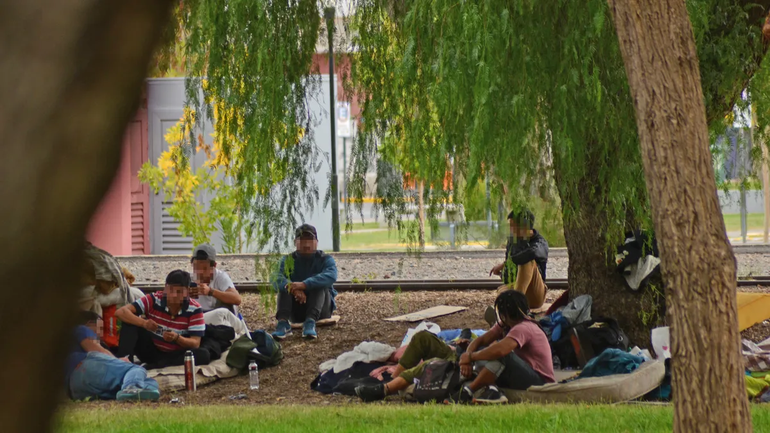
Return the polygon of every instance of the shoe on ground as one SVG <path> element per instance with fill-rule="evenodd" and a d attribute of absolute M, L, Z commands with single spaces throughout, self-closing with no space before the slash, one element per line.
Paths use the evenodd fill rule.
<path fill-rule="evenodd" d="M 356 395 L 364 402 L 370 402 L 382 400 L 386 397 L 385 387 L 383 383 L 380 383 L 375 385 L 364 385 L 356 387 L 355 390 Z"/>
<path fill-rule="evenodd" d="M 450 396 L 445 402 L 447 404 L 451 403 L 462 404 L 469 404 L 473 402 L 473 392 L 468 385 L 463 385 L 460 390 Z"/>
<path fill-rule="evenodd" d="M 503 404 L 508 402 L 507 398 L 496 386 L 492 385 L 486 387 L 479 396 L 473 399 L 473 403 L 486 404 Z"/>
<path fill-rule="evenodd" d="M 495 307 L 489 306 L 485 311 L 484 316 L 484 320 L 488 323 L 490 327 L 493 327 L 497 322 L 497 314 L 494 308 Z"/>
<path fill-rule="evenodd" d="M 117 393 L 116 398 L 119 401 L 156 401 L 159 399 L 160 395 L 159 391 L 154 389 L 144 389 L 136 387 L 131 386 L 122 390 Z"/>
<path fill-rule="evenodd" d="M 291 326 L 288 321 L 284 320 L 280 320 L 277 325 L 275 330 L 272 334 L 273 338 L 277 340 L 282 340 L 291 335 L 292 335 L 292 330 Z"/>
<path fill-rule="evenodd" d="M 306 339 L 317 339 L 318 335 L 316 331 L 316 322 L 311 319 L 307 319 L 303 325 L 303 331 L 302 336 Z"/>

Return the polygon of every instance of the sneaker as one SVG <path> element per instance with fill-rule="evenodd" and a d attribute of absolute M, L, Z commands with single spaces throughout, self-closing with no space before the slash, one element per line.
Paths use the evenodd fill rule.
<path fill-rule="evenodd" d="M 452 403 L 461 404 L 468 404 L 472 402 L 474 393 L 473 392 L 468 385 L 463 385 L 460 390 L 450 396 L 444 403 L 448 404 Z"/>
<path fill-rule="evenodd" d="M 488 323 L 490 327 L 493 327 L 497 322 L 497 314 L 494 308 L 495 307 L 489 306 L 485 311 L 484 316 L 484 320 Z"/>
<path fill-rule="evenodd" d="M 364 402 L 370 402 L 382 400 L 386 397 L 385 387 L 383 383 L 380 383 L 375 385 L 364 385 L 356 387 L 355 390 L 356 395 Z"/>
<path fill-rule="evenodd" d="M 159 391 L 155 389 L 144 389 L 132 386 L 130 386 L 122 390 L 117 393 L 116 398 L 119 401 L 156 401 L 159 399 L 160 395 Z"/>
<path fill-rule="evenodd" d="M 302 336 L 306 339 L 317 339 L 318 337 L 316 330 L 316 325 L 315 321 L 311 319 L 307 319 L 303 325 L 303 331 Z"/>
<path fill-rule="evenodd" d="M 478 397 L 473 399 L 473 403 L 490 404 L 501 404 L 509 402 L 507 398 L 495 385 L 491 385 L 486 387 Z"/>
<path fill-rule="evenodd" d="M 273 338 L 277 340 L 282 340 L 291 335 L 292 335 L 292 330 L 291 326 L 288 321 L 284 320 L 280 320 L 277 325 L 275 330 L 272 334 Z"/>

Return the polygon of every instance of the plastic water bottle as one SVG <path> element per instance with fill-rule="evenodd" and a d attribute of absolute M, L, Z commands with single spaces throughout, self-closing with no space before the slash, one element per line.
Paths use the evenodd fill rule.
<path fill-rule="evenodd" d="M 249 365 L 248 369 L 249 371 L 250 390 L 259 390 L 259 375 L 257 363 L 253 360 Z"/>

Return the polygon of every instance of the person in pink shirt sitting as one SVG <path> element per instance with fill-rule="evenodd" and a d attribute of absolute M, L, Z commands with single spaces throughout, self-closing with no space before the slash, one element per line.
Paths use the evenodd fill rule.
<path fill-rule="evenodd" d="M 555 382 L 551 350 L 547 337 L 539 325 L 528 316 L 529 310 L 526 296 L 516 291 L 505 291 L 498 296 L 494 305 L 497 316 L 497 323 L 487 332 L 472 342 L 465 353 L 461 355 L 458 362 L 463 376 L 471 377 L 474 363 L 479 371 L 478 376 L 469 384 L 463 386 L 461 396 L 474 393 L 483 388 L 488 388 L 475 400 L 490 402 L 505 400 L 497 386 L 519 390 L 525 390 L 530 387 Z"/>
<path fill-rule="evenodd" d="M 474 368 L 478 373 L 474 380 L 464 384 L 457 395 L 452 396 L 452 400 L 461 403 L 502 403 L 508 401 L 497 386 L 525 391 L 529 387 L 554 382 L 554 377 L 551 350 L 547 337 L 538 324 L 528 317 L 529 308 L 526 296 L 520 292 L 511 290 L 500 293 L 494 304 L 498 322 L 489 331 L 472 341 L 457 361 L 463 378 L 473 378 Z M 453 361 L 457 359 L 453 351 L 437 337 L 427 332 L 416 334 L 404 353 L 394 374 L 394 379 L 385 384 L 358 386 L 355 393 L 364 401 L 377 401 L 406 388 L 423 372 L 426 362 L 436 358 Z M 474 392 L 482 390 L 479 396 L 474 399 Z"/>

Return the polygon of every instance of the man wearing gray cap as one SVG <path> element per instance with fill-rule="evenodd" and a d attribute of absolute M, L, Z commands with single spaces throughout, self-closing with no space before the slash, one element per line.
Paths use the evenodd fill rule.
<path fill-rule="evenodd" d="M 217 269 L 216 254 L 215 248 L 209 244 L 201 244 L 194 249 L 191 262 L 198 288 L 191 288 L 190 294 L 201 306 L 203 313 L 219 308 L 226 308 L 238 316 L 237 307 L 241 304 L 242 300 L 241 296 L 235 288 L 231 279 L 226 272 Z"/>
<path fill-rule="evenodd" d="M 317 339 L 316 322 L 320 319 L 330 318 L 336 306 L 334 299 L 337 293 L 332 286 L 337 278 L 336 263 L 332 257 L 317 249 L 318 244 L 316 228 L 308 224 L 303 224 L 295 230 L 295 241 L 296 251 L 282 258 L 277 271 L 272 280 L 273 287 L 278 292 L 276 317 L 278 323 L 273 336 L 280 341 L 292 333 L 289 320 L 295 323 L 303 323 L 303 338 Z"/>

